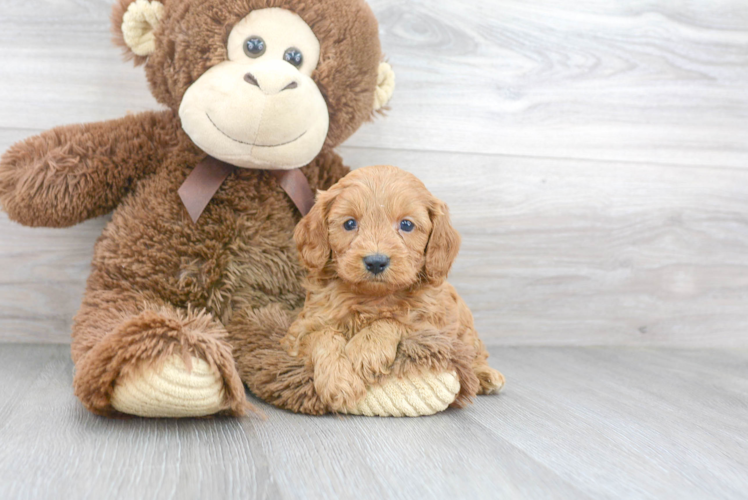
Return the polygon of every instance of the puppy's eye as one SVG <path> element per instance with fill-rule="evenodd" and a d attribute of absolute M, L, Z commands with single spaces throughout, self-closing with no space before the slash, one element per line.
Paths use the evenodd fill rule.
<path fill-rule="evenodd" d="M 344 229 L 347 231 L 352 231 L 356 229 L 357 227 L 357 221 L 354 219 L 348 219 L 343 225 Z"/>
<path fill-rule="evenodd" d="M 405 232 L 412 232 L 415 227 L 413 223 L 409 220 L 405 219 L 400 222 L 400 229 Z"/>
<path fill-rule="evenodd" d="M 255 58 L 260 57 L 266 51 L 266 46 L 264 41 L 261 37 L 253 36 L 245 40 L 243 49 L 245 53 L 248 57 Z"/>
<path fill-rule="evenodd" d="M 283 57 L 286 62 L 288 62 L 297 68 L 301 66 L 303 62 L 303 55 L 300 50 L 293 47 L 286 49 Z"/>

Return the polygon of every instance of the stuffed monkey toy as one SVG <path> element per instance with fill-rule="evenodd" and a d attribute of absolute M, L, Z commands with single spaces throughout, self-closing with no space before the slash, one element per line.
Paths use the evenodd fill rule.
<path fill-rule="evenodd" d="M 381 55 L 376 18 L 362 0 L 116 0 L 112 15 L 115 38 L 135 64 L 143 64 L 153 96 L 167 108 L 103 122 L 59 127 L 12 146 L 0 159 L 0 203 L 11 219 L 27 226 L 66 227 L 113 211 L 112 218 L 97 241 L 83 304 L 74 320 L 71 352 L 75 366 L 74 391 L 86 408 L 99 415 L 125 414 L 152 417 L 202 416 L 218 413 L 241 415 L 248 407 L 243 384 L 265 401 L 292 411 L 318 414 L 327 411 L 315 393 L 312 367 L 286 353 L 279 343 L 304 301 L 303 272 L 293 240 L 294 227 L 312 204 L 314 189 L 327 189 L 349 171 L 333 150 L 387 103 L 394 87 L 394 74 Z M 369 389 L 364 399 L 385 393 L 421 399 L 424 386 L 435 387 L 438 408 L 446 408 L 460 390 L 453 370 L 432 371 L 426 359 L 423 371 L 407 380 L 391 378 Z M 384 406 L 377 415 L 394 414 Z"/>

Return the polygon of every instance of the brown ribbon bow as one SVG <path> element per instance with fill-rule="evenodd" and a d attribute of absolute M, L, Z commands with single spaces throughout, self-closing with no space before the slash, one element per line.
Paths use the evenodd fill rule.
<path fill-rule="evenodd" d="M 208 204 L 230 173 L 239 168 L 210 156 L 207 156 L 193 169 L 179 189 L 178 193 L 192 220 L 196 223 Z M 314 195 L 305 175 L 297 168 L 289 170 L 268 170 L 298 208 L 302 215 L 306 215 L 311 209 L 314 203 Z"/>

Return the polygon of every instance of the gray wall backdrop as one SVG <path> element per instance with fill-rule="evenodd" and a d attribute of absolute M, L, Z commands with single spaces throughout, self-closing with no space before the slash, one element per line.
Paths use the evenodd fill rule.
<path fill-rule="evenodd" d="M 576 2 L 509 0 L 371 0 L 380 21 L 383 46 L 397 73 L 397 88 L 388 116 L 362 128 L 340 151 L 350 166 L 392 163 L 412 171 L 449 204 L 465 243 L 450 279 L 474 311 L 479 330 L 488 344 L 748 346 L 748 2 L 741 0 L 607 0 Z M 0 148 L 56 125 L 107 119 L 158 107 L 148 90 L 143 72 L 124 62 L 109 40 L 110 0 L 4 0 L 0 20 Z M 94 244 L 107 218 L 62 230 L 23 228 L 0 214 L 0 341 L 68 342 L 71 319 L 79 304 Z"/>

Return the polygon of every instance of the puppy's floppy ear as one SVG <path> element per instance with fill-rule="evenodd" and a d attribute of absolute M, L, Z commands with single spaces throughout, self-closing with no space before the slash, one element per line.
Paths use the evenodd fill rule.
<path fill-rule="evenodd" d="M 447 276 L 454 260 L 458 254 L 461 240 L 459 233 L 451 225 L 447 204 L 439 200 L 434 200 L 434 205 L 430 211 L 432 224 L 432 229 L 425 253 L 426 258 L 424 269 L 426 276 L 431 283 L 440 284 Z"/>
<path fill-rule="evenodd" d="M 327 218 L 330 208 L 335 197 L 335 191 L 333 187 L 327 191 L 318 191 L 316 202 L 309 213 L 301 219 L 295 230 L 294 237 L 302 262 L 308 269 L 317 271 L 322 270 L 330 258 L 331 249 L 329 245 Z"/>

